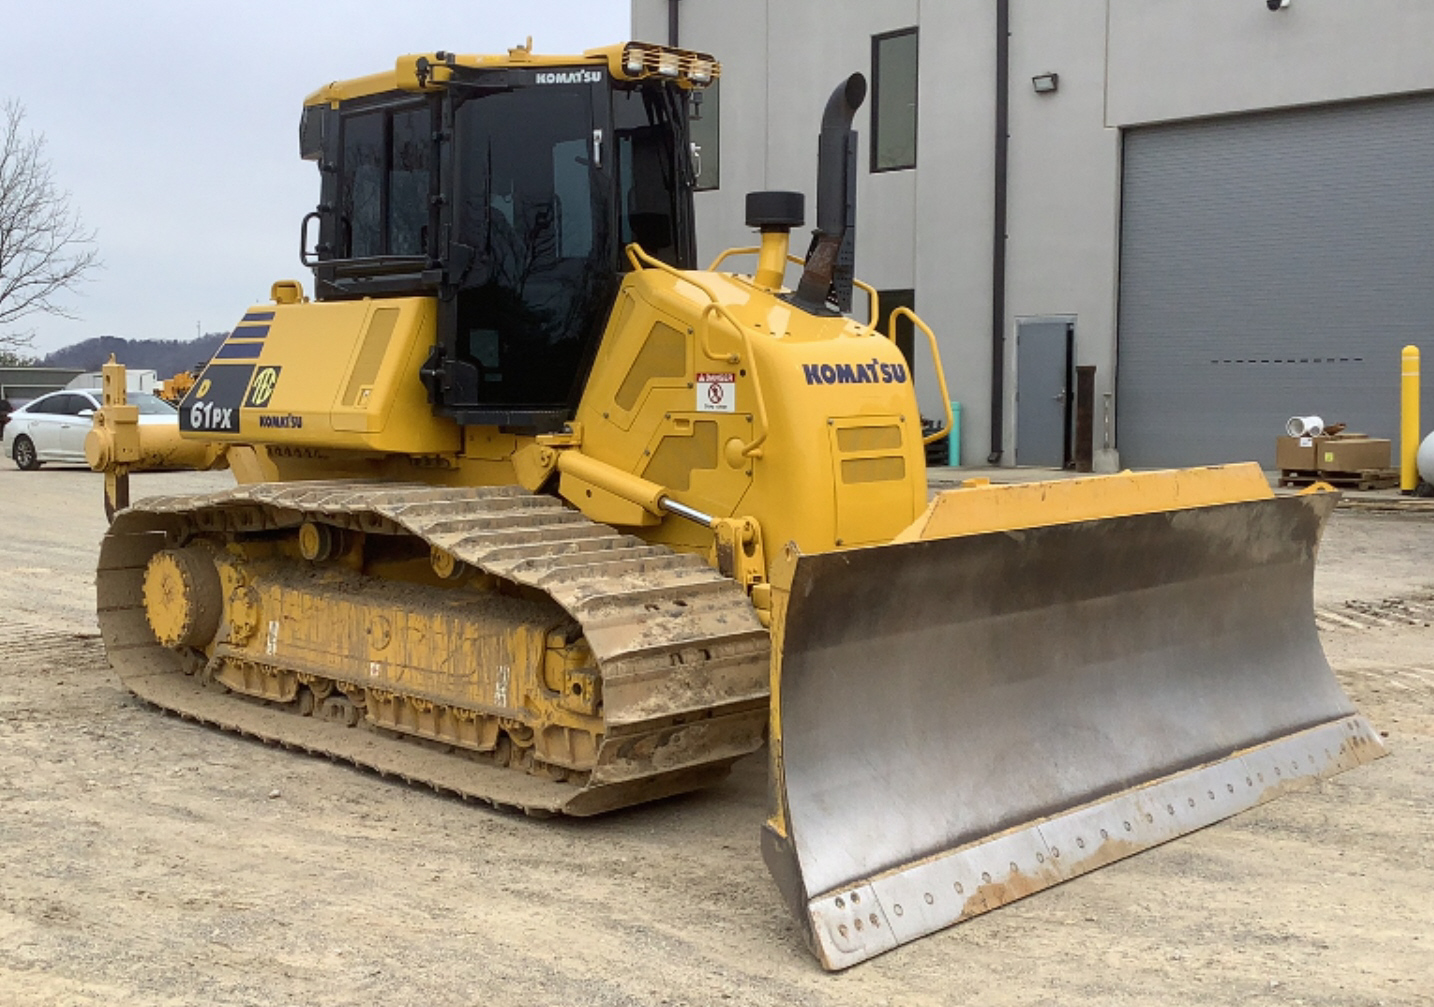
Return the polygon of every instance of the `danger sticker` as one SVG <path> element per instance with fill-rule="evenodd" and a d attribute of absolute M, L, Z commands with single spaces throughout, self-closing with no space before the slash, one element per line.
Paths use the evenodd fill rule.
<path fill-rule="evenodd" d="M 696 410 L 700 412 L 735 412 L 735 374 L 730 372 L 718 372 L 714 373 L 699 373 L 696 377 Z"/>

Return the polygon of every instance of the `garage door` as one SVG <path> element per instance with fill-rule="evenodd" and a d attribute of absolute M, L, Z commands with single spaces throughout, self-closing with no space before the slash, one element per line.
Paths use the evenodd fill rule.
<path fill-rule="evenodd" d="M 1253 459 L 1273 468 L 1275 439 L 1291 415 L 1315 414 L 1376 436 L 1397 439 L 1400 354 L 1405 344 L 1419 345 L 1425 359 L 1424 427 L 1434 426 L 1434 97 L 1420 96 L 1136 129 L 1125 134 L 1117 384 L 1118 445 L 1124 463 L 1139 466 L 1200 464 Z"/>

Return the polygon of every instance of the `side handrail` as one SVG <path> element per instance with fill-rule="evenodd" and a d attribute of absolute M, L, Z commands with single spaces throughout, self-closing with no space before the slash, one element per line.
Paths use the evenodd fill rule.
<path fill-rule="evenodd" d="M 934 333 L 926 323 L 910 309 L 903 305 L 893 310 L 890 320 L 890 331 L 887 337 L 895 341 L 896 325 L 898 318 L 907 317 L 926 335 L 930 348 L 943 405 L 945 422 L 942 428 L 923 438 L 923 445 L 928 445 L 950 435 L 954 422 L 953 414 L 940 354 Z"/>
<path fill-rule="evenodd" d="M 718 268 L 726 259 L 735 255 L 754 254 L 760 254 L 761 248 L 756 246 L 728 248 L 717 256 L 708 267 L 707 272 L 716 272 Z M 789 262 L 801 262 L 795 256 L 788 254 L 787 258 Z"/>
<path fill-rule="evenodd" d="M 879 296 L 875 288 L 860 280 L 853 277 L 853 283 L 867 294 L 869 299 L 869 315 L 868 322 L 863 331 L 863 335 L 877 335 L 877 324 L 880 317 Z M 760 247 L 748 246 L 727 249 L 718 255 L 708 267 L 708 272 L 716 272 L 719 266 L 731 256 L 747 254 L 760 254 Z M 790 264 L 803 265 L 805 260 L 790 253 L 785 257 Z"/>
<path fill-rule="evenodd" d="M 760 448 L 768 436 L 768 417 L 760 378 L 748 331 L 710 289 L 687 273 L 649 255 L 634 242 L 629 244 L 624 251 L 636 270 L 651 266 L 695 287 L 708 297 L 710 303 L 704 306 L 699 317 L 697 341 L 704 355 L 710 360 L 735 364 L 742 362 L 742 356 L 734 353 L 718 354 L 713 352 L 710 345 L 711 316 L 717 314 L 731 325 L 742 342 L 755 393 L 757 430 L 753 439 L 742 446 L 741 457 L 761 458 Z"/>
<path fill-rule="evenodd" d="M 710 315 L 715 313 L 723 317 L 736 331 L 740 338 L 743 328 L 711 290 L 687 273 L 649 255 L 633 242 L 626 249 L 629 259 L 637 270 L 644 268 L 644 264 L 649 265 L 695 287 L 707 296 L 710 302 L 703 310 L 699 318 L 700 334 L 698 338 L 699 345 L 708 360 L 735 364 L 741 361 L 740 355 L 733 353 L 721 354 L 710 349 Z"/>
<path fill-rule="evenodd" d="M 880 316 L 878 292 L 870 285 L 854 277 L 852 279 L 853 284 L 865 292 L 869 300 L 869 315 L 868 322 L 864 329 L 864 335 L 879 335 L 877 327 Z"/>
<path fill-rule="evenodd" d="M 769 429 L 767 413 L 761 380 L 756 363 L 755 355 L 752 349 L 750 333 L 746 328 L 736 323 L 724 306 L 714 303 L 704 307 L 702 314 L 704 337 L 707 331 L 706 321 L 710 313 L 719 312 L 733 325 L 742 341 L 746 359 L 751 373 L 756 402 L 757 431 L 753 439 L 742 447 L 741 453 L 743 457 L 762 457 L 760 448 L 767 438 Z M 732 362 L 739 362 L 740 358 L 733 354 Z"/>

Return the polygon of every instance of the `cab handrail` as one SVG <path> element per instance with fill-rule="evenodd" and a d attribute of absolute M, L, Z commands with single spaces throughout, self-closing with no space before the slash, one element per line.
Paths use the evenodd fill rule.
<path fill-rule="evenodd" d="M 923 438 L 923 445 L 928 445 L 950 435 L 954 422 L 953 412 L 936 338 L 933 331 L 914 311 L 904 306 L 900 306 L 893 310 L 890 318 L 888 338 L 895 342 L 896 324 L 899 318 L 909 318 L 926 336 L 929 343 L 944 410 L 944 427 Z"/>
<path fill-rule="evenodd" d="M 768 436 L 768 420 L 761 380 L 748 331 L 710 289 L 687 272 L 676 268 L 650 255 L 634 242 L 625 247 L 626 254 L 636 270 L 651 266 L 695 287 L 707 296 L 710 303 L 704 306 L 699 317 L 696 340 L 703 353 L 709 360 L 734 364 L 742 363 L 743 356 L 735 353 L 719 354 L 710 349 L 711 315 L 719 315 L 732 326 L 741 342 L 752 379 L 756 402 L 754 413 L 757 428 L 753 439 L 741 446 L 741 457 L 761 458 L 760 448 Z"/>
<path fill-rule="evenodd" d="M 869 303 L 868 322 L 863 328 L 863 335 L 880 335 L 877 329 L 878 321 L 880 317 L 878 292 L 870 285 L 854 277 L 853 284 L 860 288 L 868 295 Z M 708 267 L 708 272 L 716 272 L 721 264 L 731 256 L 746 254 L 760 254 L 760 247 L 748 246 L 727 249 L 718 255 Z M 790 253 L 785 257 L 790 264 L 803 265 L 805 260 Z"/>

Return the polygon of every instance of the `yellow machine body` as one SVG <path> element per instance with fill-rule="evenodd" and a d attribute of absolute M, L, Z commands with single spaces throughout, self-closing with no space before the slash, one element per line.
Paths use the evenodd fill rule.
<path fill-rule="evenodd" d="M 197 719 L 536 814 L 590 815 L 704 786 L 769 741 L 773 809 L 761 842 L 774 879 L 823 965 L 837 969 L 1252 806 L 1303 780 L 1345 770 L 1384 751 L 1337 685 L 1315 635 L 1311 591 L 1319 534 L 1337 495 L 1326 487 L 1278 500 L 1253 465 L 1002 486 L 975 480 L 929 499 L 924 434 L 909 360 L 873 323 L 879 308 L 868 286 L 867 322 L 831 310 L 841 232 L 822 225 L 795 290 L 785 280 L 793 193 L 763 193 L 753 273 L 675 267 L 630 242 L 576 397 L 559 429 L 455 421 L 463 410 L 444 400 L 444 303 L 438 295 L 355 296 L 353 285 L 312 303 L 291 279 L 247 310 L 179 406 L 196 467 L 230 466 L 240 485 L 229 493 L 128 503 L 125 473 L 142 462 L 120 367 L 106 367 L 106 399 L 86 448 L 116 514 L 99 556 L 98 613 L 112 663 L 137 695 Z M 692 89 L 721 72 L 709 55 L 635 43 L 571 56 L 403 56 L 391 72 L 321 88 L 305 110 L 441 88 L 465 67 L 557 67 L 627 82 L 659 77 Z M 855 75 L 830 100 L 822 138 L 855 144 L 849 121 L 866 88 Z M 929 341 L 941 401 L 949 402 L 934 334 L 902 308 Z"/>
<path fill-rule="evenodd" d="M 669 488 L 678 501 L 717 516 L 751 516 L 768 542 L 794 542 L 808 552 L 889 540 L 925 509 L 926 482 L 920 417 L 908 365 L 895 344 L 870 328 L 844 317 L 817 317 L 797 309 L 743 277 L 700 271 L 681 277 L 658 267 L 635 272 L 626 279 L 578 413 L 585 454 Z M 667 521 L 653 536 L 671 545 L 706 548 L 711 539 L 692 523 Z M 563 495 L 582 508 L 588 488 L 564 477 Z"/>
<path fill-rule="evenodd" d="M 804 552 L 889 541 L 925 509 L 927 491 L 920 416 L 908 363 L 890 338 L 848 317 L 810 315 L 739 275 L 654 268 L 635 269 L 624 281 L 573 424 L 572 451 L 664 488 L 669 498 L 716 517 L 750 516 L 768 541 L 794 541 Z M 445 485 L 508 485 L 520 482 L 513 459 L 540 438 L 507 434 L 494 427 L 463 427 L 434 414 L 415 375 L 434 342 L 432 300 L 423 298 L 388 298 L 341 302 L 253 305 L 180 404 L 185 436 L 210 442 L 260 446 L 279 479 L 402 473 L 408 478 Z M 678 548 L 706 552 L 714 541 L 711 529 L 654 515 L 635 502 L 566 472 L 558 478 L 559 494 L 596 521 L 636 527 L 641 536 Z"/>
<path fill-rule="evenodd" d="M 256 305 L 250 309 L 226 339 L 181 404 L 181 426 L 187 435 L 216 442 L 262 444 L 276 448 L 276 458 L 302 449 L 369 455 L 450 456 L 462 454 L 463 436 L 457 424 L 433 416 L 415 375 L 433 341 L 434 305 L 432 299 L 407 297 L 339 302 Z"/>
<path fill-rule="evenodd" d="M 195 374 L 191 371 L 181 371 L 164 380 L 156 394 L 162 399 L 175 405 L 187 394 L 194 384 Z"/>

